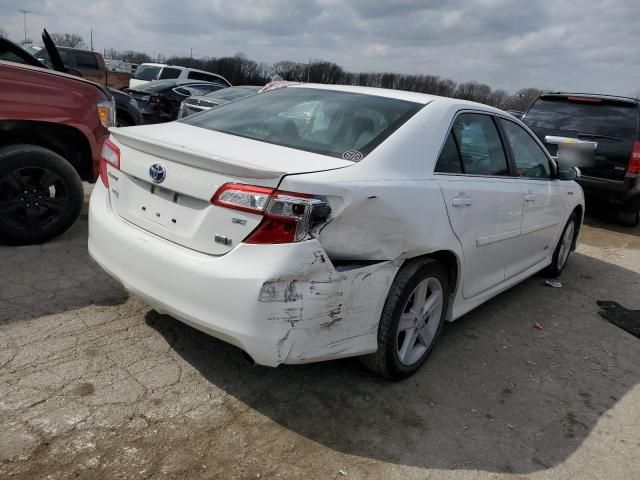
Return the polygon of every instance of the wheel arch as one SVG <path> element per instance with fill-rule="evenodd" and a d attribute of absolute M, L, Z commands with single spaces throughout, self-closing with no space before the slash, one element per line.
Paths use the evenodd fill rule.
<path fill-rule="evenodd" d="M 450 298 L 449 309 L 450 310 L 459 288 L 461 281 L 462 262 L 458 255 L 454 251 L 442 249 L 407 259 L 402 264 L 401 269 L 410 263 L 411 263 L 428 258 L 435 259 L 444 265 L 447 271 L 449 281 L 449 285 L 448 285 Z"/>
<path fill-rule="evenodd" d="M 89 142 L 83 133 L 74 127 L 67 125 L 41 121 L 4 120 L 0 122 L 0 147 L 18 144 L 24 144 L 37 145 L 51 150 L 63 157 L 75 168 L 82 180 L 91 180 L 93 176 L 93 170 L 91 148 Z"/>
<path fill-rule="evenodd" d="M 584 210 L 583 205 L 579 204 L 574 207 L 572 214 L 576 214 L 577 219 L 576 230 L 573 240 L 571 249 L 572 251 L 576 249 L 578 240 L 584 217 Z"/>

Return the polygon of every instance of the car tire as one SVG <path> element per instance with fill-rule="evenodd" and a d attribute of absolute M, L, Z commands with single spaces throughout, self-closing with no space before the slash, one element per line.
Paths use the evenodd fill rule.
<path fill-rule="evenodd" d="M 84 198 L 83 186 L 79 175 L 70 163 L 53 151 L 36 145 L 20 144 L 0 148 L 0 239 L 6 243 L 15 244 L 36 244 L 45 242 L 61 234 L 71 226 L 80 214 Z"/>
<path fill-rule="evenodd" d="M 132 125 L 133 123 L 131 119 L 128 114 L 124 113 L 121 111 L 117 110 L 116 113 L 116 127 L 127 127 Z"/>
<path fill-rule="evenodd" d="M 575 237 L 578 227 L 578 219 L 576 214 L 574 211 L 569 218 L 564 228 L 556 246 L 552 259 L 552 263 L 544 271 L 544 275 L 555 278 L 559 276 L 567 265 Z"/>
<path fill-rule="evenodd" d="M 390 380 L 401 380 L 415 373 L 427 359 L 439 335 L 447 313 L 449 296 L 447 269 L 437 260 L 427 258 L 412 262 L 403 267 L 396 276 L 388 294 L 382 313 L 378 329 L 378 350 L 374 353 L 361 358 L 364 365 Z"/>
<path fill-rule="evenodd" d="M 624 226 L 631 227 L 636 227 L 640 222 L 640 212 L 636 211 L 635 212 L 631 211 L 619 210 L 617 218 L 619 224 Z"/>

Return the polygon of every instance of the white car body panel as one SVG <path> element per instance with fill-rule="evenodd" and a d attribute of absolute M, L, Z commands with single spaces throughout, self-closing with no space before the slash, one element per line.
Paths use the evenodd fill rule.
<path fill-rule="evenodd" d="M 563 227 L 576 207 L 584 208 L 582 189 L 572 181 L 434 174 L 434 167 L 455 114 L 462 111 L 478 111 L 513 119 L 503 111 L 473 103 L 406 92 L 339 86 L 313 86 L 319 88 L 381 95 L 423 103 L 425 107 L 358 163 L 256 141 L 177 123 L 113 130 L 112 140 L 121 150 L 121 170 L 109 167 L 110 191 L 99 182 L 93 191 L 90 208 L 89 250 L 93 258 L 128 289 L 146 299 L 155 308 L 245 350 L 257 363 L 273 366 L 283 363 L 298 363 L 371 353 L 377 349 L 378 322 L 392 281 L 405 261 L 425 255 L 452 258 L 455 271 L 447 320 L 453 320 L 550 264 Z M 332 209 L 330 220 L 316 229 L 311 240 L 281 245 L 250 245 L 241 242 L 258 224 L 262 217 L 209 204 L 212 195 L 225 182 L 252 184 L 325 197 Z M 140 206 L 149 201 L 147 169 L 160 160 L 170 173 L 161 187 L 179 195 L 178 203 L 156 194 L 143 216 Z M 235 240 L 228 246 L 211 243 L 211 236 L 219 231 Z M 453 206 L 454 197 L 472 197 L 470 205 Z M 155 213 L 177 217 L 177 224 L 155 219 Z M 245 225 L 231 224 L 235 218 L 245 221 Z"/>
<path fill-rule="evenodd" d="M 225 83 L 229 86 L 232 85 L 223 77 L 214 73 L 192 68 L 173 65 L 154 63 L 142 63 L 137 68 L 145 66 L 154 66 L 162 68 L 167 67 L 180 70 L 179 76 L 170 78 L 174 80 L 187 80 L 189 72 L 199 72 L 208 75 L 213 75 Z M 129 88 L 133 89 L 138 86 L 146 84 L 150 82 L 150 80 L 144 80 L 135 78 L 131 78 L 129 82 Z M 157 75 L 160 76 L 162 70 L 160 70 Z M 199 81 L 203 79 L 195 79 Z"/>

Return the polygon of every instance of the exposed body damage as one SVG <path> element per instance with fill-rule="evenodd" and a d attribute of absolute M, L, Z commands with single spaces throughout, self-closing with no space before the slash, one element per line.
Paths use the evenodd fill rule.
<path fill-rule="evenodd" d="M 379 318 L 388 290 L 401 262 L 385 261 L 366 266 L 358 265 L 353 268 L 341 267 L 337 270 L 323 254 L 321 262 L 316 259 L 309 265 L 309 271 L 301 275 L 285 276 L 263 282 L 258 299 L 262 303 L 266 318 L 272 328 L 285 332 L 277 343 L 277 357 L 279 363 L 297 363 L 374 352 L 377 347 L 377 331 Z"/>

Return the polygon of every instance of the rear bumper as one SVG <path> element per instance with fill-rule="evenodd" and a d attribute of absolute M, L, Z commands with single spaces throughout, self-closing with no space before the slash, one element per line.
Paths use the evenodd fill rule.
<path fill-rule="evenodd" d="M 98 181 L 92 193 L 89 216 L 89 253 L 96 262 L 130 291 L 145 299 L 153 308 L 246 351 L 259 365 L 276 366 L 282 363 L 304 363 L 369 353 L 376 350 L 378 322 L 388 290 L 398 268 L 398 263 L 388 262 L 340 271 L 333 266 L 317 240 L 283 245 L 253 245 L 241 244 L 225 255 L 216 257 L 184 248 L 147 232 L 123 220 L 112 211 L 106 188 Z"/>

